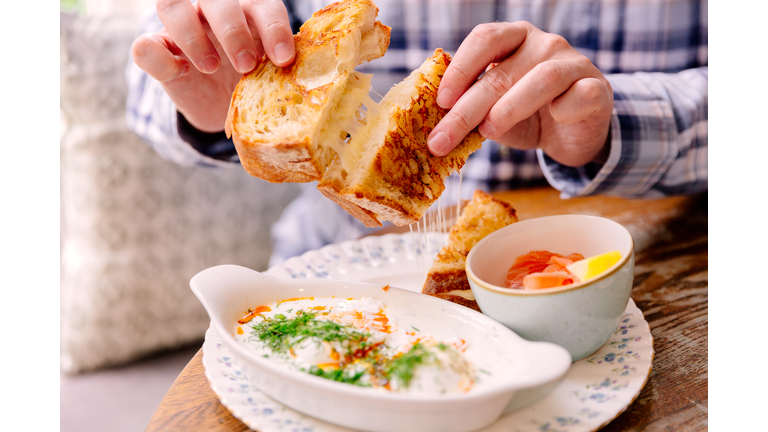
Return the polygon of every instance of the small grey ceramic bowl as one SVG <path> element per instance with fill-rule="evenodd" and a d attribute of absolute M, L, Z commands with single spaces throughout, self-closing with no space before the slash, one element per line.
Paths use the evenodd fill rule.
<path fill-rule="evenodd" d="M 587 357 L 605 344 L 616 327 L 628 303 L 634 274 L 634 244 L 632 236 L 624 226 L 605 218 L 585 215 L 558 215 L 522 221 L 503 228 L 489 235 L 473 247 L 467 258 L 466 271 L 473 294 L 483 313 L 510 328 L 526 340 L 551 342 L 566 348 L 574 361 Z M 565 255 L 577 252 L 589 257 L 618 249 L 622 256 L 620 261 L 592 280 L 560 287 L 535 290 L 506 289 L 505 277 L 516 258 L 533 250 L 544 250 Z"/>

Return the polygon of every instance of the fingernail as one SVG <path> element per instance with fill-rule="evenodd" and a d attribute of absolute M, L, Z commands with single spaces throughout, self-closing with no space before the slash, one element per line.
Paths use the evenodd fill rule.
<path fill-rule="evenodd" d="M 237 55 L 236 60 L 239 72 L 244 73 L 250 72 L 256 65 L 256 61 L 254 57 L 251 53 L 246 50 L 243 50 Z"/>
<path fill-rule="evenodd" d="M 491 123 L 486 120 L 484 120 L 482 124 L 480 126 L 478 130 L 479 130 L 480 134 L 486 138 L 493 138 L 495 135 L 495 128 Z"/>
<path fill-rule="evenodd" d="M 454 93 L 449 89 L 445 88 L 438 91 L 437 102 L 439 106 L 445 109 L 449 108 L 453 105 L 454 101 Z"/>
<path fill-rule="evenodd" d="M 279 63 L 285 63 L 289 61 L 293 56 L 293 52 L 286 43 L 280 43 L 274 47 L 274 52 L 276 59 Z"/>
<path fill-rule="evenodd" d="M 218 68 L 220 64 L 219 60 L 214 56 L 209 56 L 200 61 L 200 65 L 203 73 L 211 73 L 215 72 Z"/>
<path fill-rule="evenodd" d="M 438 133 L 429 137 L 428 142 L 428 146 L 433 154 L 440 156 L 447 154 L 450 143 L 449 137 L 444 132 L 438 132 Z"/>

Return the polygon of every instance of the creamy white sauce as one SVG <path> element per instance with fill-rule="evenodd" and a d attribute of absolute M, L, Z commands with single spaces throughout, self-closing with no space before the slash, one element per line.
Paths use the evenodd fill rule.
<path fill-rule="evenodd" d="M 483 378 L 492 375 L 493 359 L 476 346 L 458 336 L 436 337 L 424 330 L 441 328 L 434 316 L 427 316 L 404 305 L 385 305 L 381 300 L 369 297 L 356 298 L 319 297 L 288 300 L 265 305 L 271 309 L 245 324 L 237 324 L 234 335 L 237 340 L 247 344 L 257 351 L 261 356 L 293 369 L 306 372 L 313 366 L 333 369 L 345 355 L 354 353 L 357 347 L 344 342 L 328 342 L 313 338 L 306 339 L 293 346 L 286 354 L 274 352 L 255 336 L 252 327 L 268 318 L 273 319 L 280 313 L 287 319 L 294 318 L 299 310 L 316 313 L 315 319 L 328 320 L 371 334 L 368 344 L 382 342 L 381 352 L 391 357 L 408 353 L 418 342 L 429 354 L 429 361 L 417 366 L 407 388 L 396 375 L 383 387 L 377 380 L 373 387 L 384 390 L 423 394 L 437 394 L 466 392 L 483 382 Z M 355 371 L 369 371 L 370 369 L 354 363 Z M 372 377 L 366 374 L 360 383 L 371 384 Z"/>

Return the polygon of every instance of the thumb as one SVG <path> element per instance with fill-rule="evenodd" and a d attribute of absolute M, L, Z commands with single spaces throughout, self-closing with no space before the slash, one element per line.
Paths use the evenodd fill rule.
<path fill-rule="evenodd" d="M 131 49 L 132 56 L 136 65 L 157 81 L 166 82 L 188 75 L 191 71 L 191 67 L 189 61 L 184 58 L 173 53 L 175 45 L 168 35 L 164 35 L 160 33 L 151 33 L 139 36 L 134 42 Z"/>

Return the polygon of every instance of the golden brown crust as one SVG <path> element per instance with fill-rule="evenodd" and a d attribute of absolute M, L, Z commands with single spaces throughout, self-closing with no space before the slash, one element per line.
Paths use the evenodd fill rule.
<path fill-rule="evenodd" d="M 440 157 L 432 155 L 427 146 L 426 138 L 448 111 L 436 104 L 437 91 L 441 78 L 452 58 L 441 49 L 437 49 L 431 58 L 415 71 L 415 95 L 406 106 L 395 107 L 382 115 L 390 114 L 384 119 L 392 125 L 381 139 L 376 153 L 367 166 L 359 168 L 365 172 L 352 184 L 348 184 L 340 189 L 336 189 L 336 193 L 351 202 L 376 214 L 383 220 L 388 220 L 399 226 L 411 224 L 419 220 L 445 189 L 445 179 L 453 172 L 461 169 L 469 155 L 480 147 L 484 139 L 476 129 L 470 132 L 460 144 L 446 156 Z"/>
<path fill-rule="evenodd" d="M 453 291 L 462 290 L 471 290 L 466 274 L 465 270 L 463 268 L 442 272 L 431 272 L 429 273 L 422 291 L 423 294 L 433 295 L 442 294 Z"/>
<path fill-rule="evenodd" d="M 365 226 L 370 228 L 383 226 L 381 222 L 376 214 L 353 203 L 348 200 L 342 195 L 338 191 L 343 188 L 343 179 L 331 176 L 325 176 L 322 181 L 317 187 L 322 194 L 336 203 L 351 215 L 361 221 Z M 332 162 L 331 167 L 340 163 L 338 156 Z M 341 172 L 338 169 L 332 172 Z"/>
<path fill-rule="evenodd" d="M 236 135 L 233 140 L 242 165 L 246 172 L 255 177 L 274 183 L 299 182 L 310 182 L 315 180 L 320 169 L 315 158 L 311 156 L 312 152 L 307 142 L 289 143 L 283 143 L 272 146 L 254 146 L 242 142 Z M 284 169 L 289 165 L 292 169 Z"/>
<path fill-rule="evenodd" d="M 438 297 L 479 310 L 475 300 L 469 300 L 461 296 L 445 294 L 451 292 L 460 291 L 471 292 L 465 269 L 466 258 L 472 247 L 489 234 L 499 229 L 518 221 L 515 209 L 509 203 L 499 200 L 480 190 L 475 190 L 472 199 L 463 208 L 457 221 L 451 228 L 447 244 L 443 247 L 433 263 L 428 273 L 426 281 L 422 289 L 422 293 Z"/>
<path fill-rule="evenodd" d="M 319 131 L 325 124 L 330 109 L 338 102 L 349 75 L 357 64 L 382 56 L 388 47 L 390 28 L 374 21 L 379 10 L 371 0 L 348 0 L 330 5 L 317 12 L 303 24 L 298 34 L 294 36 L 296 59 L 291 66 L 280 68 L 271 63 L 265 56 L 253 71 L 243 76 L 233 93 L 225 125 L 227 137 L 232 137 L 244 168 L 249 174 L 273 182 L 308 182 L 320 179 L 335 152 L 318 141 Z"/>

